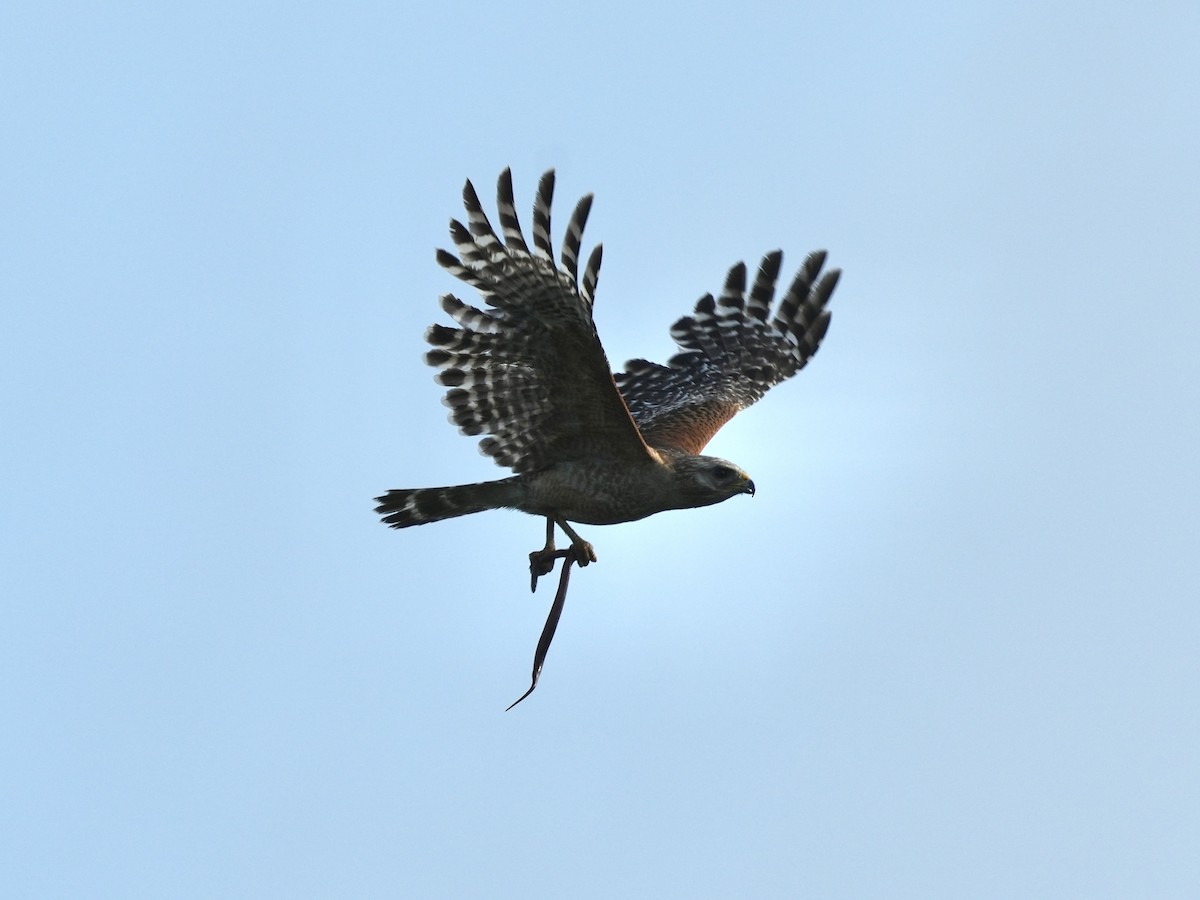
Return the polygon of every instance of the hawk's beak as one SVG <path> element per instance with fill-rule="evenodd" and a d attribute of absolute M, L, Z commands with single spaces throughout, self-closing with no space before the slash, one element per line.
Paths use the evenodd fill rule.
<path fill-rule="evenodd" d="M 742 492 L 754 496 L 755 494 L 755 486 L 753 480 L 747 479 Z"/>

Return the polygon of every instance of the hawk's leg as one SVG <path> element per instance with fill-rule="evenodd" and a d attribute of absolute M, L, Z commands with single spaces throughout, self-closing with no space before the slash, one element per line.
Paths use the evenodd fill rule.
<path fill-rule="evenodd" d="M 591 562 L 598 561 L 593 546 L 588 542 L 582 539 L 570 526 L 564 518 L 557 517 L 555 521 L 571 539 L 574 558 L 581 568 L 586 566 Z"/>
<path fill-rule="evenodd" d="M 594 549 L 590 543 L 582 539 L 562 517 L 546 516 L 546 545 L 541 549 L 530 553 L 531 591 L 536 591 L 536 585 L 540 576 L 551 573 L 557 560 L 563 558 L 576 562 L 582 567 L 597 560 Z M 569 549 L 556 550 L 554 539 L 554 527 L 556 523 L 571 538 L 572 544 Z"/>

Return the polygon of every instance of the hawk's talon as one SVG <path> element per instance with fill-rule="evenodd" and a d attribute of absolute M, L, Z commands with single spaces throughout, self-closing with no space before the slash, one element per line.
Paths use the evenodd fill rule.
<path fill-rule="evenodd" d="M 557 560 L 571 555 L 572 550 L 555 550 L 552 543 L 548 547 L 530 553 L 531 592 L 535 592 L 538 579 L 542 576 L 552 572 Z"/>
<path fill-rule="evenodd" d="M 572 557 L 577 564 L 581 567 L 586 567 L 589 563 L 598 561 L 592 543 L 581 540 L 572 544 L 571 549 Z"/>
<path fill-rule="evenodd" d="M 578 564 L 581 568 L 598 560 L 593 546 L 578 535 L 565 520 L 547 515 L 546 543 L 543 548 L 529 554 L 531 578 L 531 592 L 536 592 L 536 586 L 539 578 L 553 571 L 556 561 L 561 558 Z M 555 523 L 559 525 L 572 541 L 570 548 L 562 550 L 555 549 L 554 532 Z"/>

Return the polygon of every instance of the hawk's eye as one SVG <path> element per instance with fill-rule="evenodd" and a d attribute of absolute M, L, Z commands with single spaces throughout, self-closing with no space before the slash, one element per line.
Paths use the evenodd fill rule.
<path fill-rule="evenodd" d="M 719 481 L 728 481 L 733 477 L 734 472 L 731 468 L 721 465 L 714 467 L 713 471 L 714 477 Z"/>

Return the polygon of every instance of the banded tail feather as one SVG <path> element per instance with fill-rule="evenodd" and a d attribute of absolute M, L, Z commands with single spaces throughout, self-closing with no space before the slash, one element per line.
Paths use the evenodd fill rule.
<path fill-rule="evenodd" d="M 394 489 L 376 498 L 378 505 L 375 509 L 385 524 L 397 529 L 494 509 L 511 508 L 520 502 L 523 492 L 516 477 L 494 481 L 465 485 L 420 489 Z"/>

